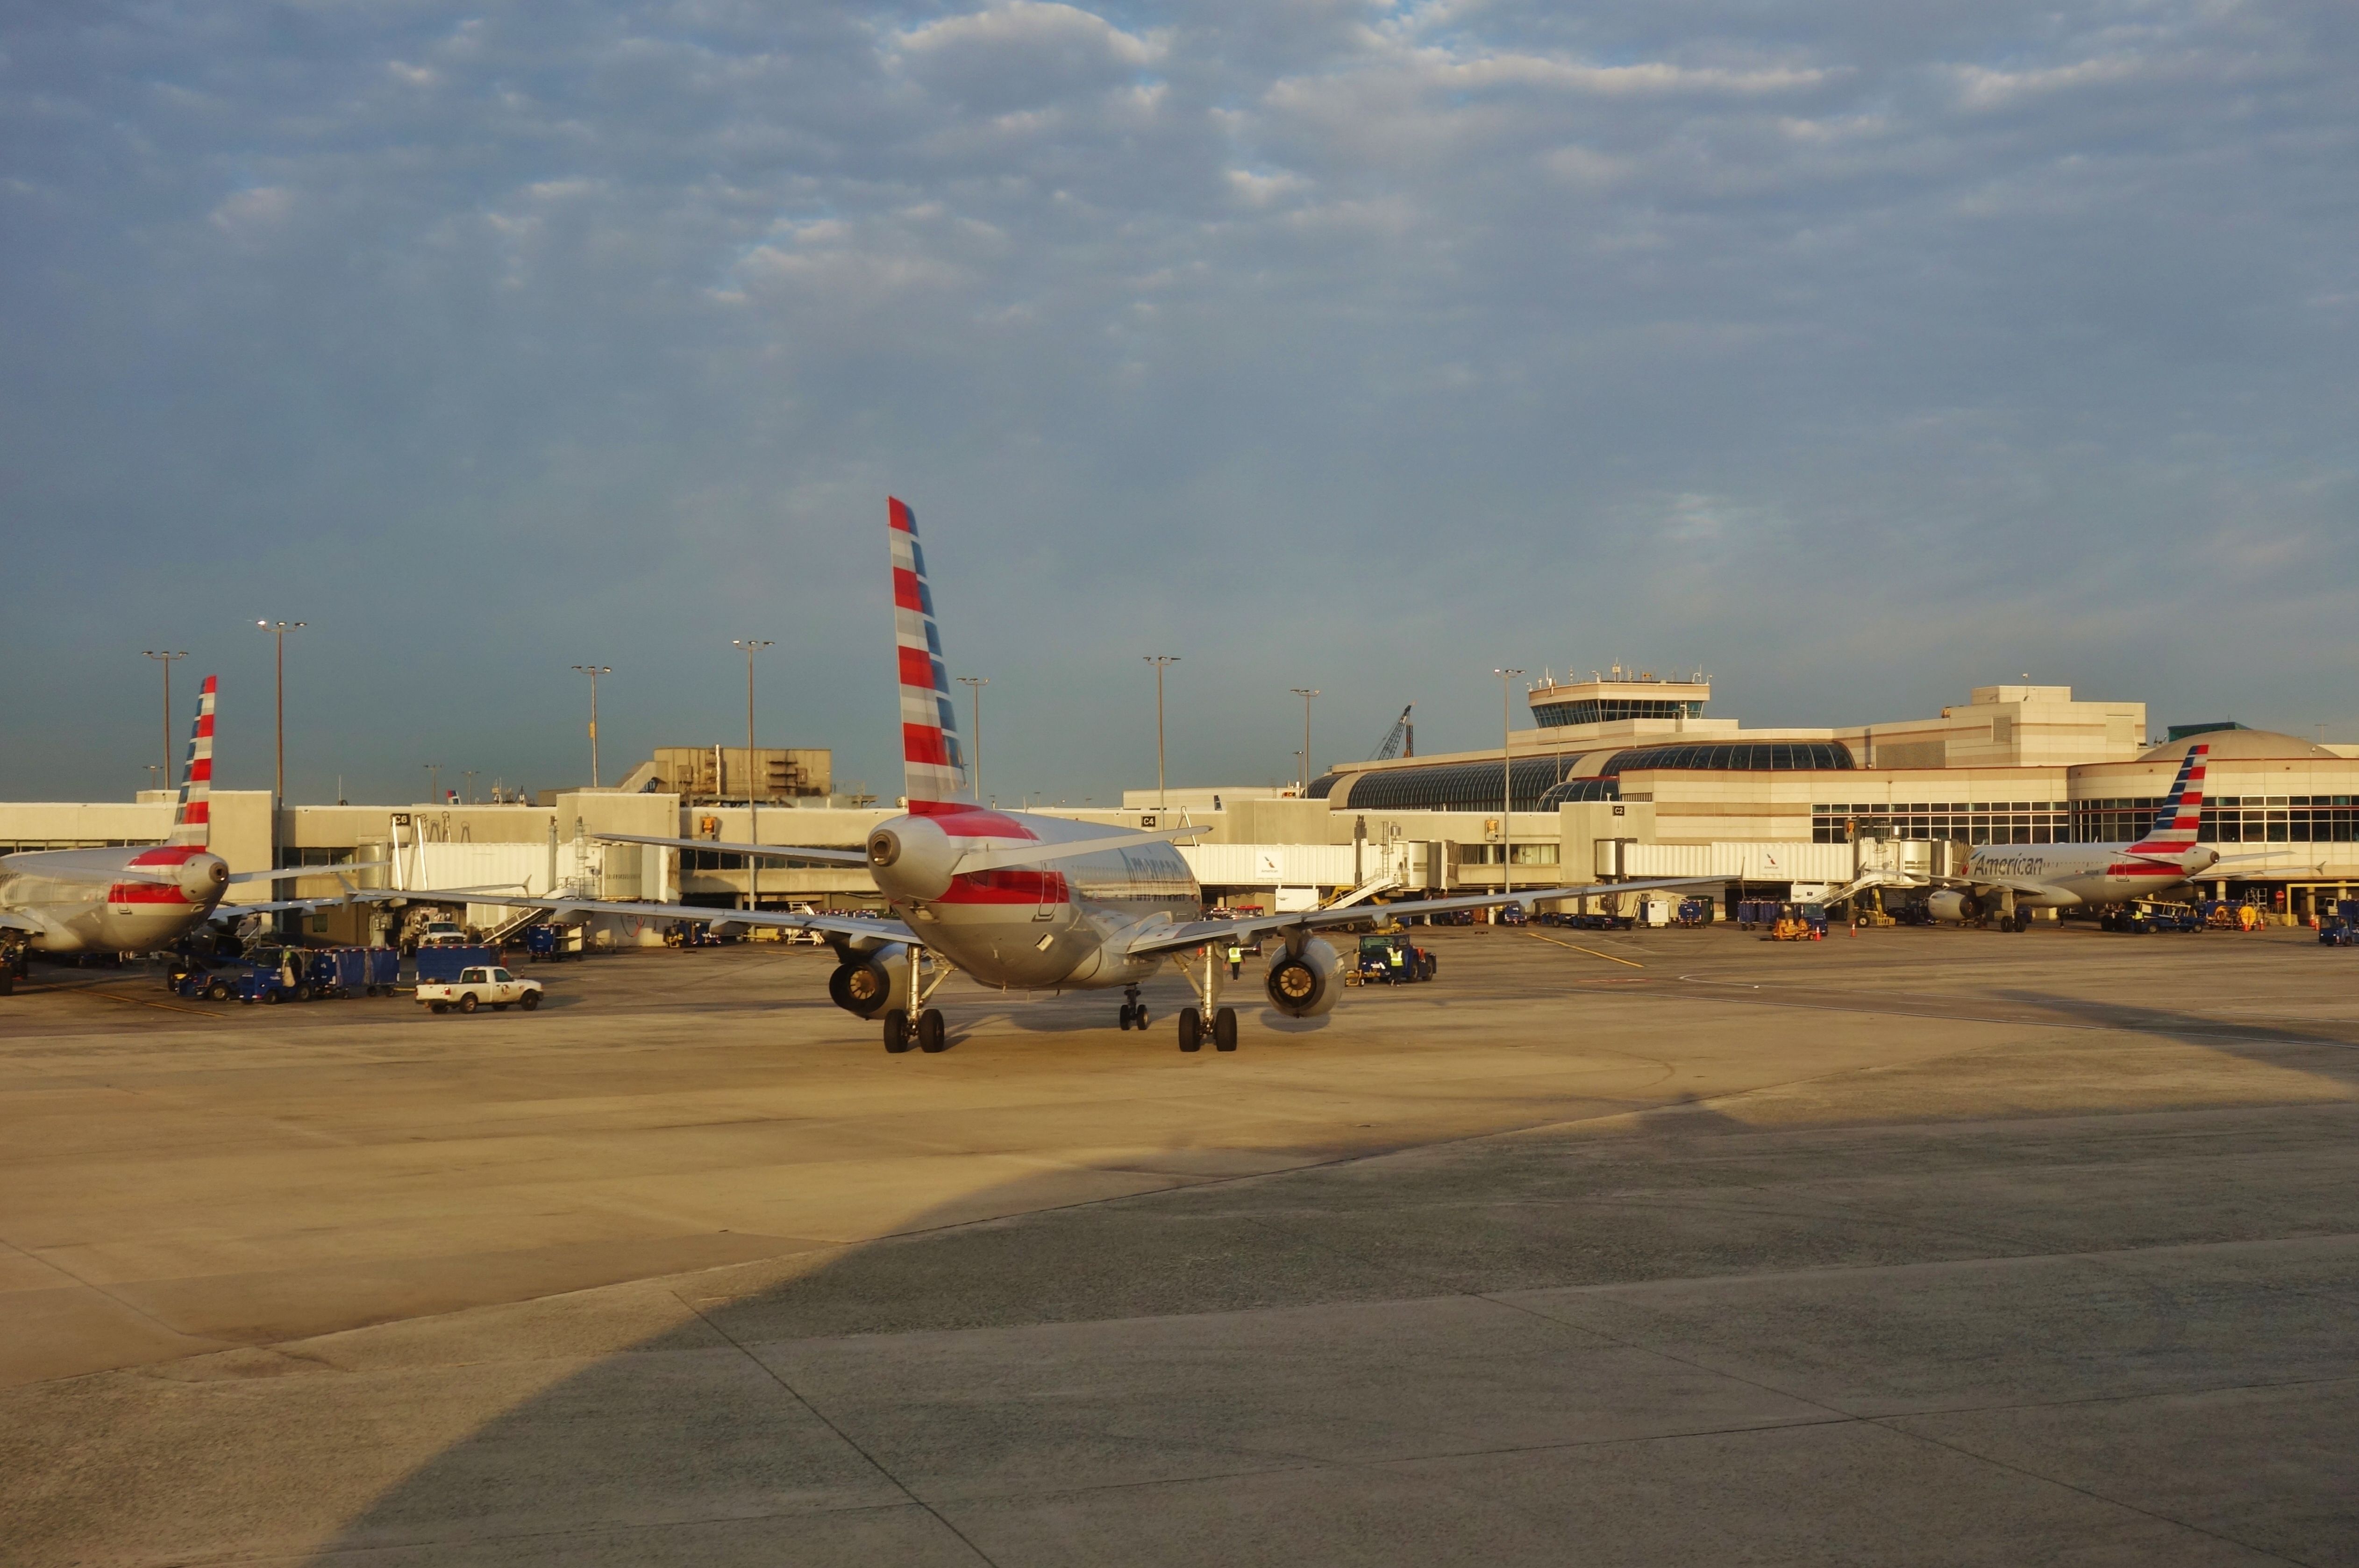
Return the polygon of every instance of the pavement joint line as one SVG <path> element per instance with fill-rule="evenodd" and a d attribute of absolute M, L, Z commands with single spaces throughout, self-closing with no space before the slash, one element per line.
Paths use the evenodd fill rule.
<path fill-rule="evenodd" d="M 125 1300 L 103 1286 L 87 1280 L 61 1264 L 42 1257 L 4 1237 L 0 1237 L 0 1246 L 38 1265 L 54 1269 L 81 1288 L 90 1290 L 130 1313 L 179 1339 L 195 1340 L 213 1345 L 217 1350 L 193 1351 L 184 1356 L 168 1359 L 183 1360 L 224 1350 L 241 1347 L 239 1342 L 221 1340 L 210 1335 L 191 1333 L 165 1322 L 133 1302 Z M 69 1379 L 40 1379 L 37 1382 L 65 1381 Z"/>
<path fill-rule="evenodd" d="M 543 1541 L 666 1531 L 716 1525 L 748 1524 L 864 1513 L 887 1513 L 924 1506 L 903 1502 L 870 1504 L 852 1503 L 754 1513 L 726 1513 L 651 1522 L 622 1521 L 533 1530 L 495 1531 L 467 1537 L 467 1542 Z M 238 1555 L 206 1560 L 259 1565 L 280 1563 L 305 1564 L 361 1559 L 386 1552 L 412 1553 L 453 1544 L 440 1541 L 408 1541 L 321 1548 L 310 1552 Z"/>
<path fill-rule="evenodd" d="M 1905 1438 L 2145 1518 L 2300 1568 L 2312 1568 L 2308 1560 L 2293 1557 L 2153 1508 L 2147 1508 L 1955 1443 L 1893 1424 L 1897 1418 L 1869 1418 L 1869 1423 Z"/>
<path fill-rule="evenodd" d="M 53 985 L 27 993 L 32 995 L 64 995 L 101 999 L 125 1005 L 147 1007 L 203 1018 L 211 1021 L 223 1021 L 226 1016 L 194 1008 L 118 995 L 103 989 L 98 984 L 85 986 Z"/>
<path fill-rule="evenodd" d="M 1636 961 L 1597 952 L 1589 948 L 1527 930 L 1522 934 L 1536 940 L 1631 967 L 1644 969 L 1646 965 Z"/>
<path fill-rule="evenodd" d="M 2294 1048 L 2314 1046 L 2348 1050 L 2359 1049 L 2359 1043 L 2322 1039 L 2299 1040 L 2237 1034 L 2234 1025 L 2172 1026 L 2165 1029 L 2132 1023 L 2098 1023 L 2057 1021 L 1789 1000 L 1752 996 L 1731 996 L 1721 999 L 1741 1004 L 1796 1010 L 1919 1018 L 1934 1022 L 1993 1025 L 2012 1028 L 2143 1035 L 2218 1034 L 2230 1036 L 2235 1043 Z M 1681 981 L 1732 989 L 1760 990 L 1764 987 L 1735 982 L 1702 980 L 1680 975 Z M 1650 994 L 1680 997 L 1680 992 L 1668 988 Z"/>
<path fill-rule="evenodd" d="M 789 1383 L 780 1372 L 719 1325 L 711 1317 L 674 1290 L 671 1297 L 770 1379 L 801 1408 L 862 1459 L 913 1505 L 924 1510 L 989 1568 L 997 1568 L 992 1557 L 932 1505 L 914 1492 L 904 1481 Z"/>

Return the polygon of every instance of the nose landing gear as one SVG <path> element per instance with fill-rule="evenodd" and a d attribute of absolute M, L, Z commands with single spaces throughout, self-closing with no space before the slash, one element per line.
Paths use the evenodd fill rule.
<path fill-rule="evenodd" d="M 1119 1011 L 1119 1027 L 1125 1030 L 1135 1029 L 1144 1031 L 1151 1020 L 1150 1010 L 1139 999 L 1139 992 L 1137 986 L 1127 986 L 1125 991 L 1125 1000 Z"/>

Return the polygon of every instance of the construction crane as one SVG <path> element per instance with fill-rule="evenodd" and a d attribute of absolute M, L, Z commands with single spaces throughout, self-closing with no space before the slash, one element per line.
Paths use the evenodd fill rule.
<path fill-rule="evenodd" d="M 1371 760 L 1388 760 L 1401 757 L 1414 757 L 1414 725 L 1412 721 L 1413 702 L 1405 707 Z"/>

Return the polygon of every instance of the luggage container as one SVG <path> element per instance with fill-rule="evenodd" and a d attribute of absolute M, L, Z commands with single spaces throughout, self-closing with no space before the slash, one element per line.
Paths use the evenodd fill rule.
<path fill-rule="evenodd" d="M 372 996 L 391 996 L 400 984 L 400 953 L 397 946 L 365 948 L 367 993 Z"/>
<path fill-rule="evenodd" d="M 496 965 L 501 962 L 498 950 L 489 946 L 462 946 L 421 947 L 415 955 L 415 978 L 418 983 L 439 984 L 455 983 L 464 968 Z"/>

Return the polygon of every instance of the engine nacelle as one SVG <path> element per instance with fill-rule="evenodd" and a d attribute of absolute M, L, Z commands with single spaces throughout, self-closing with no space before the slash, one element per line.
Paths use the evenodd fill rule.
<path fill-rule="evenodd" d="M 837 1006 L 864 1018 L 875 1018 L 891 1007 L 905 1010 L 909 1007 L 912 967 L 908 946 L 897 942 L 845 961 L 832 973 L 828 985 L 830 999 Z"/>
<path fill-rule="evenodd" d="M 895 900 L 929 900 L 940 897 L 951 886 L 953 871 L 966 846 L 955 842 L 930 818 L 905 815 L 879 826 L 871 833 L 866 843 L 868 866 L 879 888 Z"/>
<path fill-rule="evenodd" d="M 1962 923 L 1978 919 L 1987 912 L 1982 902 L 1973 893 L 1953 889 L 1944 889 L 1933 893 L 1927 900 L 1928 910 L 1936 920 L 1952 923 Z"/>
<path fill-rule="evenodd" d="M 1265 978 L 1265 991 L 1272 1006 L 1283 1014 L 1297 1018 L 1317 1017 L 1332 1010 L 1342 991 L 1341 961 L 1334 948 L 1321 939 L 1313 938 L 1304 942 L 1299 954 L 1282 952 L 1273 962 Z"/>

